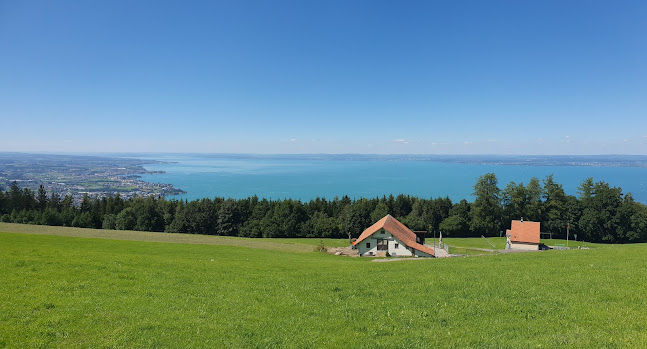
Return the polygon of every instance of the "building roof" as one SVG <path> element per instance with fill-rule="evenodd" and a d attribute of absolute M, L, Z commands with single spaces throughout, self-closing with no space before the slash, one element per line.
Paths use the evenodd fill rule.
<path fill-rule="evenodd" d="M 510 237 L 510 241 L 513 242 L 535 243 L 540 244 L 540 222 L 524 221 L 514 220 L 511 222 Z"/>
<path fill-rule="evenodd" d="M 355 245 L 359 243 L 363 240 L 369 237 L 374 233 L 381 229 L 385 229 L 387 231 L 407 246 L 434 256 L 434 250 L 426 246 L 419 244 L 416 240 L 416 234 L 414 233 L 391 215 L 387 214 L 387 215 L 361 233 L 360 237 L 353 243 Z"/>

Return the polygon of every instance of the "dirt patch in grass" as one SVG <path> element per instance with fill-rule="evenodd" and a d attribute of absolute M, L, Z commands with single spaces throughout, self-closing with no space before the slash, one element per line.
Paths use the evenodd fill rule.
<path fill-rule="evenodd" d="M 331 254 L 345 256 L 358 257 L 358 250 L 354 249 L 350 247 L 329 247 L 326 252 Z"/>
<path fill-rule="evenodd" d="M 395 258 L 389 257 L 391 258 L 378 258 L 373 260 L 372 262 L 388 262 L 403 261 L 422 260 L 428 260 L 433 259 L 435 258 L 421 257 L 413 257 Z"/>

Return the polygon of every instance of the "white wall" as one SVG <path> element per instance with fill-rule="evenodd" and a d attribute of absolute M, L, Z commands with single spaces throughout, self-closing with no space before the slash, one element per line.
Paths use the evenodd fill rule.
<path fill-rule="evenodd" d="M 540 249 L 538 244 L 529 243 L 515 242 L 511 242 L 511 248 L 514 249 L 536 250 Z"/>
<path fill-rule="evenodd" d="M 413 255 L 410 248 L 408 247 L 395 237 L 391 236 L 391 238 L 388 242 L 388 250 L 390 255 L 393 256 L 411 256 Z M 397 249 L 396 245 L 398 245 Z"/>
<path fill-rule="evenodd" d="M 377 239 L 374 239 L 372 235 L 364 240 L 361 241 L 357 246 L 359 255 L 364 256 L 377 255 Z M 371 246 L 370 247 L 366 247 L 367 243 Z"/>

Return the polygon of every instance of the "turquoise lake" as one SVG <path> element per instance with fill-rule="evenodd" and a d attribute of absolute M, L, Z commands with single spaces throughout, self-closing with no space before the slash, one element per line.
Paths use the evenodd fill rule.
<path fill-rule="evenodd" d="M 495 173 L 499 181 L 499 188 L 503 188 L 511 181 L 527 183 L 534 176 L 541 180 L 550 174 L 563 186 L 567 194 L 577 195 L 577 188 L 585 178 L 593 177 L 594 181 L 607 181 L 611 186 L 621 187 L 624 193 L 631 192 L 637 201 L 647 203 L 647 167 L 609 166 L 581 166 L 561 165 L 563 158 L 553 162 L 550 157 L 527 164 L 516 162 L 494 160 L 481 157 L 475 160 L 467 158 L 449 161 L 445 158 L 440 161 L 386 157 L 375 158 L 358 156 L 346 159 L 341 156 L 315 156 L 311 158 L 298 156 L 192 155 L 151 155 L 144 158 L 174 163 L 152 164 L 144 166 L 148 170 L 166 172 L 161 174 L 149 174 L 141 176 L 144 181 L 171 184 L 188 193 L 168 198 L 191 199 L 220 197 L 243 198 L 256 195 L 262 198 L 275 199 L 289 198 L 307 200 L 319 197 L 331 198 L 347 195 L 353 198 L 405 194 L 428 198 L 449 196 L 454 202 L 462 199 L 473 200 L 472 188 L 478 177 L 489 172 Z"/>

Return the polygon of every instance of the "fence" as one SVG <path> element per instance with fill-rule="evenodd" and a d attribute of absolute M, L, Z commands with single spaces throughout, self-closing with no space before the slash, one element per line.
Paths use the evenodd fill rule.
<path fill-rule="evenodd" d="M 563 244 L 555 244 L 553 247 L 553 249 L 558 250 L 567 250 L 570 249 Z"/>

